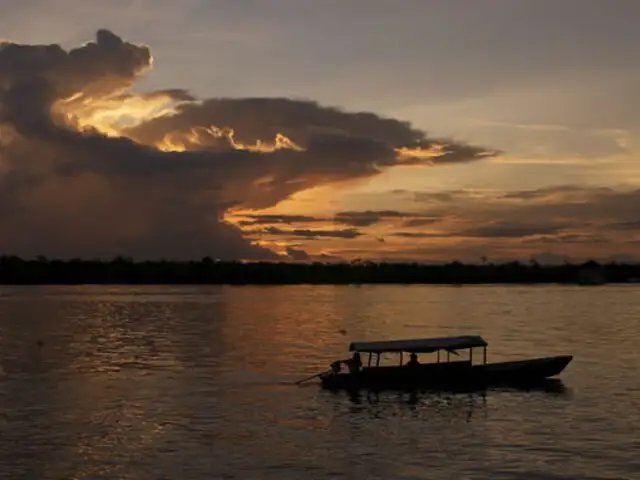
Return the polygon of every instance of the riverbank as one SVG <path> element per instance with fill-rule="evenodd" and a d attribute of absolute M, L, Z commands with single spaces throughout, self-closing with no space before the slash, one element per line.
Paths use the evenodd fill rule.
<path fill-rule="evenodd" d="M 601 264 L 590 262 L 578 264 L 548 265 L 515 262 L 499 264 L 466 264 L 455 262 L 441 264 L 397 263 L 348 263 L 218 262 L 207 258 L 197 261 L 149 261 L 141 262 L 120 258 L 109 260 L 50 260 L 42 258 L 31 260 L 5 256 L 0 258 L 0 284 L 28 285 L 71 284 L 320 284 L 362 284 L 375 283 L 398 284 L 456 284 L 553 283 L 576 284 L 635 283 L 640 279 L 640 265 L 615 263 Z"/>

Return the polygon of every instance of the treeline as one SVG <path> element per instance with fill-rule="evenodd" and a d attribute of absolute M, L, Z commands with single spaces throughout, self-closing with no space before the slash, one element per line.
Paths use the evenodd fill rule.
<path fill-rule="evenodd" d="M 413 284 L 418 283 L 439 284 L 520 283 L 580 283 L 587 284 L 640 282 L 640 265 L 614 263 L 600 264 L 593 262 L 552 266 L 517 262 L 497 264 L 490 263 L 478 265 L 456 262 L 434 265 L 414 263 L 375 263 L 371 262 L 327 263 L 218 262 L 208 258 L 197 261 L 153 261 L 135 262 L 126 258 L 116 258 L 112 260 L 51 260 L 41 257 L 31 260 L 26 260 L 12 256 L 0 256 L 0 284 L 26 285 L 49 284 L 299 284 L 341 284 L 382 283 Z"/>

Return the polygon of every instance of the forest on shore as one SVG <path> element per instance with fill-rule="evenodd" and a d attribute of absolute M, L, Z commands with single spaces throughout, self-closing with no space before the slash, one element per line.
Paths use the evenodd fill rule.
<path fill-rule="evenodd" d="M 620 263 L 598 263 L 594 261 L 573 264 L 543 265 L 533 262 L 466 264 L 457 261 L 441 264 L 356 262 L 344 263 L 310 263 L 218 261 L 206 258 L 196 261 L 140 261 L 119 257 L 109 260 L 84 260 L 80 259 L 58 260 L 44 258 L 24 259 L 14 256 L 0 256 L 0 284 L 10 285 L 145 284 L 228 284 L 233 285 L 328 284 L 361 284 L 376 283 L 399 284 L 477 284 L 500 283 L 549 283 L 592 284 L 640 282 L 640 264 Z"/>

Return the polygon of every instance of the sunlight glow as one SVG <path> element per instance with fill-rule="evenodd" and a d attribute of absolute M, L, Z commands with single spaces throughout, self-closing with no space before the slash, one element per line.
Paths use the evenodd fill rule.
<path fill-rule="evenodd" d="M 53 113 L 66 124 L 80 131 L 95 131 L 110 137 L 127 137 L 127 130 L 154 119 L 174 115 L 181 101 L 162 93 L 149 97 L 129 94 L 123 89 L 106 96 L 98 97 L 81 92 L 59 101 L 52 108 Z M 194 127 L 186 131 L 176 131 L 166 134 L 161 141 L 152 146 L 163 151 L 182 151 L 215 148 L 222 148 L 263 153 L 272 153 L 280 150 L 305 151 L 306 149 L 291 138 L 280 132 L 270 141 L 258 140 L 251 142 L 238 141 L 234 127 L 210 125 Z M 394 148 L 399 162 L 409 162 L 413 160 L 427 160 L 438 157 L 446 153 L 446 145 L 433 144 L 426 148 L 405 146 Z"/>
<path fill-rule="evenodd" d="M 63 120 L 68 125 L 80 131 L 94 130 L 107 136 L 114 137 L 126 136 L 126 130 L 139 125 L 150 120 L 175 113 L 175 109 L 179 102 L 167 95 L 156 95 L 152 97 L 145 97 L 125 94 L 123 90 L 109 96 L 95 97 L 82 93 L 78 93 L 66 99 L 56 102 L 52 109 L 52 113 Z"/>
<path fill-rule="evenodd" d="M 182 151 L 210 146 L 213 140 L 214 145 L 220 140 L 224 140 L 226 145 L 233 149 L 255 152 L 270 153 L 278 150 L 285 149 L 300 151 L 304 151 L 304 149 L 282 133 L 277 133 L 272 142 L 264 142 L 260 140 L 256 140 L 253 144 L 242 142 L 235 139 L 235 132 L 233 128 L 227 127 L 220 128 L 213 125 L 207 127 L 195 127 L 186 132 L 173 132 L 165 136 L 162 143 L 155 146 L 164 151 Z"/>

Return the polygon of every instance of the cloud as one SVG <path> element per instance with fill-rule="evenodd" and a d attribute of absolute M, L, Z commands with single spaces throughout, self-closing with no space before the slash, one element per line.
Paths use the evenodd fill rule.
<path fill-rule="evenodd" d="M 262 225 L 283 224 L 306 223 L 326 222 L 326 219 L 305 215 L 270 214 L 242 214 L 241 217 L 248 219 L 238 221 L 238 224 L 242 226 Z"/>
<path fill-rule="evenodd" d="M 286 247 L 286 253 L 288 257 L 289 257 L 293 260 L 300 261 L 306 261 L 311 259 L 311 256 L 305 251 L 301 249 L 297 249 L 292 247 Z"/>
<path fill-rule="evenodd" d="M 270 235 L 278 236 L 301 237 L 310 239 L 317 238 L 331 238 L 354 239 L 364 234 L 355 229 L 329 230 L 320 230 L 298 229 L 286 230 L 275 227 L 268 227 L 261 230 L 250 232 L 256 234 L 262 233 Z"/>
<path fill-rule="evenodd" d="M 402 225 L 405 228 L 421 227 L 434 224 L 442 220 L 442 217 L 427 216 L 422 218 L 410 218 L 404 221 Z"/>
<path fill-rule="evenodd" d="M 384 253 L 402 257 L 439 255 L 448 258 L 467 258 L 480 255 L 492 257 L 527 259 L 541 251 L 564 257 L 581 258 L 609 258 L 613 252 L 639 258 L 640 222 L 637 209 L 640 199 L 640 189 L 630 189 L 562 185 L 533 190 L 515 191 L 479 191 L 403 192 L 422 206 L 422 214 L 442 218 L 442 221 L 422 226 L 416 225 L 414 229 L 381 233 L 388 239 L 395 238 L 395 245 Z"/>
<path fill-rule="evenodd" d="M 364 227 L 373 225 L 379 223 L 381 220 L 389 218 L 398 218 L 408 215 L 406 214 L 395 210 L 373 211 L 367 210 L 369 211 L 350 211 L 338 212 L 333 219 L 337 222 L 357 227 Z"/>
<path fill-rule="evenodd" d="M 432 138 L 408 123 L 367 112 L 348 112 L 311 101 L 286 98 L 217 98 L 198 100 L 179 87 L 134 95 L 132 89 L 138 79 L 152 68 L 151 48 L 126 42 L 110 31 L 99 30 L 95 40 L 68 51 L 57 45 L 21 45 L 5 41 L 0 47 L 0 201 L 2 206 L 0 251 L 24 255 L 86 256 L 131 255 L 139 258 L 212 256 L 218 258 L 277 258 L 273 251 L 252 243 L 239 229 L 223 220 L 230 211 L 273 207 L 295 193 L 318 186 L 364 180 L 397 165 L 430 165 L 466 162 L 494 156 L 497 152 L 452 141 Z M 360 234 L 355 230 L 324 234 L 351 238 Z M 294 229 L 294 235 L 314 237 L 323 233 Z"/>
<path fill-rule="evenodd" d="M 405 227 L 430 225 L 441 221 L 446 217 L 442 216 L 436 216 L 415 212 L 391 210 L 380 210 L 374 211 L 368 210 L 366 211 L 352 211 L 340 212 L 334 217 L 334 221 L 357 227 L 363 227 L 375 225 L 384 221 L 398 219 Z"/>
<path fill-rule="evenodd" d="M 546 235 L 556 233 L 563 230 L 567 226 L 563 225 L 528 225 L 523 223 L 506 221 L 499 221 L 485 226 L 481 226 L 457 232 L 455 235 L 465 237 L 488 238 L 492 237 L 513 238 L 529 237 L 535 235 Z"/>
<path fill-rule="evenodd" d="M 470 228 L 439 233 L 415 232 L 398 232 L 391 235 L 408 238 L 470 238 L 520 238 L 538 235 L 545 235 L 554 234 L 559 232 L 567 227 L 563 225 L 529 225 L 516 222 L 504 221 L 500 221 L 489 224 Z"/>
<path fill-rule="evenodd" d="M 565 185 L 558 185 L 556 186 L 548 187 L 531 190 L 513 191 L 506 192 L 501 195 L 502 199 L 513 200 L 531 200 L 546 201 L 551 200 L 556 196 L 565 197 L 570 194 L 584 194 L 591 195 L 595 192 L 593 188 L 588 190 L 581 186 Z M 605 187 L 599 190 L 602 192 L 611 190 Z M 454 196 L 451 197 L 453 200 Z"/>
<path fill-rule="evenodd" d="M 390 234 L 393 236 L 408 238 L 441 238 L 450 236 L 450 233 L 439 233 L 417 232 L 397 232 Z"/>
<path fill-rule="evenodd" d="M 458 191 L 441 192 L 449 197 L 449 202 L 443 204 L 429 194 L 418 192 L 414 194 L 414 199 L 425 207 L 427 213 L 438 215 L 454 210 L 458 219 L 494 225 L 507 222 L 507 225 L 530 225 L 542 222 L 546 225 L 555 227 L 559 225 L 565 228 L 584 227 L 596 227 L 606 229 L 622 229 L 638 219 L 636 206 L 640 200 L 640 189 L 623 189 L 569 185 L 561 185 L 532 190 L 516 191 L 478 191 L 474 192 Z"/>
<path fill-rule="evenodd" d="M 563 127 L 552 125 L 539 125 L 513 124 L 493 122 L 487 122 L 472 127 L 473 137 L 481 139 L 495 145 L 499 145 L 512 156 L 522 160 L 530 160 L 537 159 L 544 162 L 573 161 L 577 159 L 584 162 L 592 162 L 596 159 L 602 159 L 632 153 L 616 137 L 607 132 L 591 129 Z"/>
<path fill-rule="evenodd" d="M 451 191 L 429 192 L 414 192 L 414 198 L 416 202 L 438 202 L 443 203 L 452 202 L 458 200 L 462 197 L 469 198 L 474 196 L 473 192 L 469 191 L 461 190 L 455 190 Z"/>
<path fill-rule="evenodd" d="M 404 224 L 408 226 L 420 226 L 434 223 L 441 220 L 441 217 L 426 216 L 413 212 L 405 212 L 394 210 L 368 210 L 364 211 L 341 211 L 330 217 L 318 217 L 306 215 L 252 214 L 242 214 L 238 216 L 246 220 L 240 220 L 236 223 L 241 226 L 285 224 L 311 224 L 315 223 L 340 224 L 348 225 L 354 227 L 367 227 L 375 225 L 385 220 L 392 219 L 399 219 L 404 220 Z"/>
<path fill-rule="evenodd" d="M 607 225 L 608 228 L 616 230 L 620 230 L 624 231 L 628 230 L 633 231 L 640 231 L 640 220 L 635 220 L 631 221 L 628 221 L 612 223 Z"/>
<path fill-rule="evenodd" d="M 576 233 L 560 233 L 553 235 L 543 235 L 533 238 L 524 238 L 523 243 L 548 244 L 554 244 L 558 245 L 567 244 L 589 244 L 587 243 L 601 244 L 607 242 L 607 238 L 604 236 L 591 233 L 586 233 L 582 234 Z"/>

